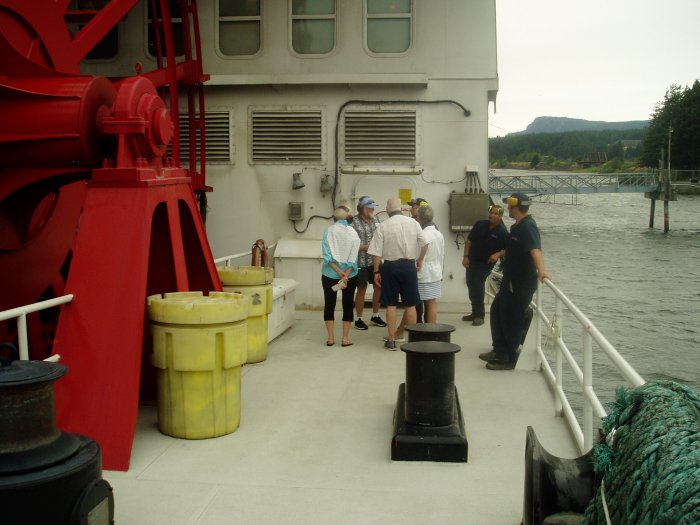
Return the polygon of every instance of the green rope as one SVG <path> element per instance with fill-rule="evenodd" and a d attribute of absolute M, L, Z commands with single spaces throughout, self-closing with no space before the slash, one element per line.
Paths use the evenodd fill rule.
<path fill-rule="evenodd" d="M 612 525 L 683 525 L 700 524 L 700 396 L 685 386 L 669 381 L 656 381 L 634 389 L 619 389 L 609 415 L 603 419 L 603 433 L 608 436 L 614 429 L 614 437 L 610 445 L 602 442 L 594 447 L 594 468 L 597 475 L 605 481 L 605 498 Z M 606 521 L 600 487 L 587 508 L 582 525 L 605 525 Z"/>

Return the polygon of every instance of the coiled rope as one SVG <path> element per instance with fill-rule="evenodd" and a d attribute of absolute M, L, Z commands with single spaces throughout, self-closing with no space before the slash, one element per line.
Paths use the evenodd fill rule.
<path fill-rule="evenodd" d="M 599 479 L 604 479 L 604 497 L 609 513 L 609 522 L 615 525 L 700 525 L 700 396 L 684 385 L 668 381 L 655 381 L 633 389 L 618 389 L 611 413 L 602 421 L 605 435 L 612 435 L 610 442 L 602 442 L 594 447 L 594 469 Z M 600 486 L 587 509 L 582 524 L 597 525 L 607 523 Z"/>

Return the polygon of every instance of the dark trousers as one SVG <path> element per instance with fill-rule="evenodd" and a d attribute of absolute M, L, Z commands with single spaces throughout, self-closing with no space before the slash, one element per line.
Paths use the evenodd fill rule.
<path fill-rule="evenodd" d="M 520 290 L 511 291 L 510 286 L 504 281 L 491 306 L 490 315 L 490 321 L 493 349 L 502 359 L 513 363 L 517 361 L 517 350 L 522 341 L 527 317 L 526 313 L 537 285 L 524 287 Z"/>
<path fill-rule="evenodd" d="M 339 278 L 332 278 L 322 275 L 322 285 L 324 293 L 324 321 L 330 320 L 334 320 L 334 315 L 337 299 L 337 292 L 332 290 L 332 286 L 338 283 Z M 343 311 L 342 320 L 351 322 L 354 318 L 354 297 L 357 284 L 357 275 L 348 280 L 346 288 L 342 290 L 341 294 L 342 298 L 342 309 Z"/>
<path fill-rule="evenodd" d="M 485 317 L 485 282 L 493 266 L 478 264 L 470 264 L 470 267 L 466 269 L 466 278 L 468 289 L 469 297 L 472 309 L 472 314 L 477 317 Z"/>

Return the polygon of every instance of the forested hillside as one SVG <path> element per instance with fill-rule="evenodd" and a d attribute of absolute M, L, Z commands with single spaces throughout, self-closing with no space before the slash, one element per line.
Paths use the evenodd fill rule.
<path fill-rule="evenodd" d="M 609 170 L 615 170 L 632 163 L 638 158 L 641 152 L 641 141 L 645 138 L 646 129 L 621 129 L 598 131 L 576 131 L 557 133 L 511 134 L 504 137 L 489 138 L 491 167 L 500 168 L 515 167 L 519 168 L 566 169 L 584 168 L 591 166 L 599 166 Z"/>

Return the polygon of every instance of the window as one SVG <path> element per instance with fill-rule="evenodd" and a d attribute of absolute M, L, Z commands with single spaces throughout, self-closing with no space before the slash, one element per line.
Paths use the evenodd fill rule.
<path fill-rule="evenodd" d="M 119 25 L 112 28 L 84 58 L 86 60 L 108 60 L 116 57 L 118 53 L 119 42 L 118 35 L 118 31 Z M 83 21 L 92 18 L 97 10 L 105 7 L 109 0 L 71 0 L 66 16 L 66 21 L 77 20 Z M 75 23 L 69 22 L 68 26 L 72 31 L 77 32 L 84 27 L 84 23 Z"/>
<path fill-rule="evenodd" d="M 326 54 L 331 52 L 335 45 L 335 31 L 336 9 L 335 0 L 290 0 L 291 11 L 290 15 L 292 47 L 297 54 Z"/>
<path fill-rule="evenodd" d="M 315 162 L 319 163 L 323 161 L 323 141 L 324 131 L 322 110 L 313 108 L 250 108 L 249 113 L 249 158 L 251 163 L 306 162 Z"/>
<path fill-rule="evenodd" d="M 346 110 L 343 118 L 344 132 L 344 151 L 343 156 L 347 164 L 383 164 L 415 165 L 417 160 L 416 136 L 417 132 L 417 118 L 416 111 L 411 109 L 366 109 Z"/>
<path fill-rule="evenodd" d="M 180 11 L 180 0 L 169 0 L 170 17 L 172 26 L 175 56 L 184 56 L 184 40 L 182 22 Z M 153 20 L 153 14 L 151 8 L 151 2 L 147 2 L 148 6 L 148 52 L 153 57 L 157 56 L 157 52 Z M 163 17 L 160 8 L 160 3 L 156 2 L 157 14 L 156 20 L 159 26 L 160 38 L 160 51 L 163 57 L 166 58 L 165 36 L 163 29 Z"/>
<path fill-rule="evenodd" d="M 232 146 L 230 142 L 232 134 L 230 127 L 232 126 L 229 111 L 207 111 L 205 117 L 206 143 L 205 150 L 207 163 L 214 162 L 219 162 L 232 163 L 235 156 L 232 152 Z M 180 149 L 181 164 L 186 165 L 190 156 L 189 147 L 189 137 L 188 118 L 186 111 L 179 113 L 179 127 Z M 200 135 L 199 130 L 196 130 L 195 145 L 199 150 L 200 140 Z M 170 154 L 171 145 L 169 145 L 168 157 Z"/>
<path fill-rule="evenodd" d="M 404 53 L 410 48 L 412 40 L 412 0 L 365 0 L 366 30 L 366 42 L 367 48 L 371 53 L 385 54 L 393 54 Z"/>
<path fill-rule="evenodd" d="M 261 0 L 219 0 L 219 49 L 224 55 L 239 56 L 254 55 L 261 49 Z"/>

